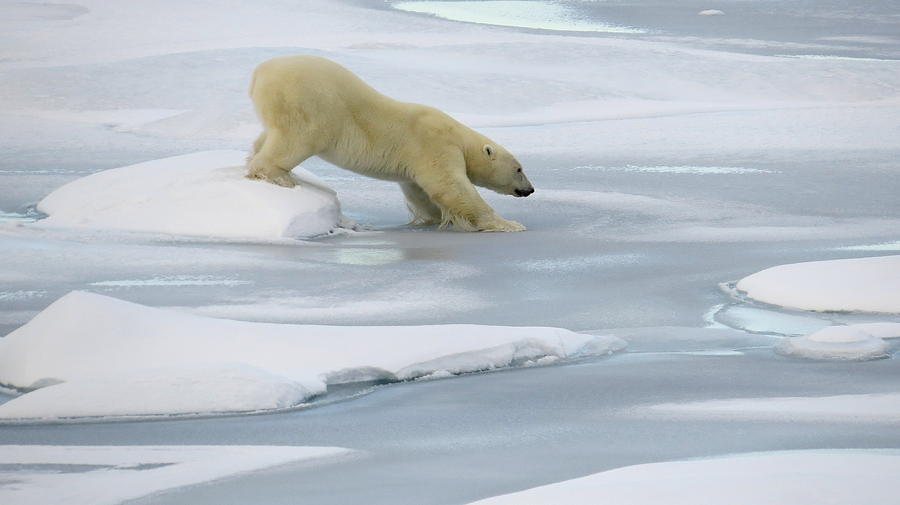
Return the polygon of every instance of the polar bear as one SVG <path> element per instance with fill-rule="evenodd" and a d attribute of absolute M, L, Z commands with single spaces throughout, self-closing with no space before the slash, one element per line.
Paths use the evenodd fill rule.
<path fill-rule="evenodd" d="M 300 55 L 276 58 L 260 64 L 253 74 L 250 95 L 264 130 L 255 142 L 248 163 L 248 177 L 290 187 L 296 184 L 289 172 L 308 157 L 316 155 L 335 165 L 363 175 L 399 183 L 413 217 L 410 224 L 451 226 L 462 231 L 523 231 L 525 226 L 502 218 L 482 199 L 473 184 L 504 194 L 526 197 L 535 191 L 519 162 L 503 147 L 432 107 L 396 101 L 376 91 L 347 69 L 325 58 Z"/>

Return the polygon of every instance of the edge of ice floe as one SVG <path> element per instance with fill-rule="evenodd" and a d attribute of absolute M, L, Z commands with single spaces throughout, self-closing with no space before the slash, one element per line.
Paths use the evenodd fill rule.
<path fill-rule="evenodd" d="M 189 362 L 149 367 L 138 365 L 120 378 L 115 370 L 68 376 L 66 369 L 52 368 L 39 372 L 10 371 L 12 379 L 18 374 L 33 375 L 31 384 L 3 384 L 22 394 L 20 402 L 3 411 L 0 418 L 2 424 L 80 422 L 186 418 L 283 412 L 321 404 L 315 399 L 322 398 L 328 403 L 328 386 L 347 384 L 360 386 L 359 390 L 332 400 L 339 401 L 366 394 L 382 384 L 441 378 L 505 369 L 546 365 L 587 357 L 611 355 L 628 344 L 616 336 L 589 334 L 574 339 L 576 332 L 545 327 L 543 333 L 531 331 L 532 336 L 516 336 L 514 328 L 507 328 L 508 335 L 500 339 L 490 339 L 479 348 L 479 341 L 454 346 L 466 350 L 454 352 L 453 345 L 442 351 L 439 346 L 423 355 L 413 347 L 410 352 L 398 354 L 400 368 L 383 369 L 377 359 L 367 366 L 365 359 L 344 369 L 325 363 L 311 368 L 306 364 L 288 374 L 279 371 L 278 365 L 254 365 L 253 360 L 223 361 L 221 356 L 213 361 Z M 75 292 L 69 295 L 67 303 L 43 314 L 46 319 L 20 337 L 31 336 L 49 322 L 48 331 L 86 310 L 108 310 L 120 315 L 122 308 L 133 311 L 130 317 L 164 319 L 164 310 L 132 303 L 102 295 Z M 104 394 L 113 399 L 129 395 L 130 387 L 152 396 L 156 406 L 143 411 L 127 401 L 119 410 L 106 408 Z M 169 321 L 150 331 L 166 331 L 166 324 L 189 324 L 189 320 L 196 320 L 202 330 L 204 320 L 219 321 L 220 329 L 233 328 L 229 322 L 187 314 L 173 312 L 174 323 Z M 221 386 L 234 397 L 198 403 L 195 410 L 190 398 L 202 398 Z M 56 405 L 54 398 L 85 394 L 84 405 Z M 13 346 L 7 352 L 28 352 L 30 339 L 19 339 L 2 342 Z M 167 387 L 187 388 L 185 396 L 162 402 Z M 237 323 L 245 325 L 236 329 L 238 335 L 254 332 L 252 324 L 264 328 L 266 323 Z M 129 322 L 118 321 L 105 331 L 127 332 Z M 288 348 L 302 353 L 304 343 L 299 341 Z M 37 346 L 65 336 L 39 338 Z M 278 392 L 290 389 L 287 401 Z M 73 339 L 85 329 L 73 329 Z M 315 346 L 318 338 L 305 344 Z M 100 337 L 98 345 L 110 337 Z M 56 373 L 65 380 L 53 379 Z"/>

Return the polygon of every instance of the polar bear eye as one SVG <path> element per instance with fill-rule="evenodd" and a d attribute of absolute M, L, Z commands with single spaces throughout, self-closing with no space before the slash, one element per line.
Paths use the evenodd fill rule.
<path fill-rule="evenodd" d="M 490 145 L 486 144 L 483 149 L 484 149 L 485 154 L 490 157 L 492 157 L 494 153 L 493 147 Z"/>
<path fill-rule="evenodd" d="M 523 172 L 522 171 L 522 168 L 520 167 L 518 168 L 517 168 L 516 172 L 519 173 Z"/>

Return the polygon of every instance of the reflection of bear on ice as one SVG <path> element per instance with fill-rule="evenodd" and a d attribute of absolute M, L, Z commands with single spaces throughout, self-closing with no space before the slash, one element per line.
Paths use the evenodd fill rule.
<path fill-rule="evenodd" d="M 439 224 L 467 231 L 521 231 L 526 228 L 519 223 L 503 219 L 482 199 L 473 184 L 504 194 L 528 197 L 534 190 L 517 160 L 502 147 L 438 110 L 427 106 L 396 101 L 377 92 L 348 70 L 326 59 L 312 56 L 293 56 L 273 59 L 260 65 L 254 73 L 250 94 L 264 130 L 253 146 L 253 153 L 248 161 L 250 177 L 290 187 L 295 183 L 289 172 L 308 157 L 316 155 L 340 167 L 375 178 L 399 182 L 413 216 L 412 224 Z"/>

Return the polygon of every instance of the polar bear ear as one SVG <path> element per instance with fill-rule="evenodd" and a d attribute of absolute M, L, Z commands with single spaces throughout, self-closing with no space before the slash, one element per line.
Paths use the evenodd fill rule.
<path fill-rule="evenodd" d="M 483 147 L 484 152 L 489 158 L 494 159 L 494 156 L 495 150 L 493 146 L 489 144 L 485 144 Z"/>

